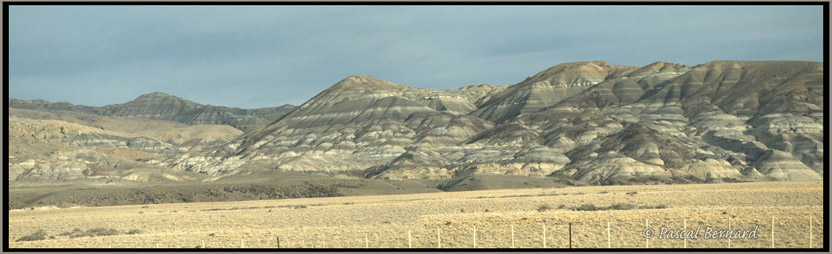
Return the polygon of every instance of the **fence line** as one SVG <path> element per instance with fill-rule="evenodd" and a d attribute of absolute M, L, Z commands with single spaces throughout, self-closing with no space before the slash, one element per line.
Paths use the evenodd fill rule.
<path fill-rule="evenodd" d="M 573 248 L 573 222 L 557 222 L 552 230 L 556 234 L 550 234 L 551 221 L 542 223 L 530 221 L 519 225 L 521 236 L 518 241 L 514 224 L 497 228 L 489 227 L 479 227 L 469 224 L 471 231 L 471 238 L 464 237 L 466 225 L 459 228 L 456 224 L 446 240 L 445 248 L 471 247 L 478 248 L 503 248 L 510 243 L 510 248 L 537 248 L 538 244 L 534 231 L 542 229 L 542 248 Z M 764 237 L 756 242 L 750 242 L 743 238 L 733 239 L 727 236 L 727 242 L 719 243 L 720 239 L 711 239 L 703 245 L 701 231 L 698 238 L 691 238 L 693 248 L 726 246 L 730 248 L 765 248 L 767 240 L 771 248 L 783 247 L 814 248 L 814 215 L 805 213 L 797 216 L 780 218 L 782 233 L 775 233 L 777 217 L 771 216 L 769 240 L 765 238 L 764 220 L 753 220 L 755 225 L 762 226 L 758 232 Z M 206 248 L 210 244 L 212 248 L 235 248 L 282 248 L 280 236 L 269 236 L 262 239 L 240 238 L 222 238 L 194 239 L 185 244 L 177 243 L 148 241 L 142 242 L 100 243 L 98 248 L 137 248 L 146 248 L 155 244 L 155 248 Z M 315 248 L 354 248 L 360 241 L 360 235 L 348 236 L 322 228 L 311 232 L 305 229 L 298 235 L 282 235 L 290 242 L 307 242 L 303 244 L 290 244 L 292 248 L 310 247 Z M 425 247 L 425 238 L 429 247 L 432 241 L 429 227 L 415 232 L 408 228 L 391 231 L 392 238 L 386 234 L 380 236 L 374 232 L 374 247 L 404 248 L 403 231 L 407 231 L 407 248 L 413 248 L 414 232 L 418 247 Z M 640 227 L 638 220 L 606 220 L 607 248 L 612 248 L 612 221 L 617 221 L 617 247 L 629 248 L 640 245 L 640 239 L 632 235 L 622 236 L 622 233 L 636 233 L 630 227 Z M 603 246 L 603 221 L 576 226 L 577 248 L 598 248 Z M 653 248 L 687 248 L 688 239 L 687 218 L 683 218 L 683 232 L 685 236 L 680 238 L 668 238 L 670 241 L 654 241 Z M 721 224 L 721 219 L 715 218 L 715 225 L 727 225 L 727 230 L 742 230 L 750 221 L 728 215 L 726 224 Z M 655 240 L 659 235 L 659 226 L 678 230 L 678 220 L 673 218 L 663 218 L 658 220 L 654 219 Z M 436 248 L 442 248 L 442 228 L 449 229 L 445 226 L 437 226 L 436 231 Z M 807 225 L 803 223 L 808 223 L 808 233 L 803 236 L 805 228 L 797 228 L 799 233 L 795 234 L 795 228 L 790 225 Z M 699 220 L 691 229 L 697 230 L 697 223 L 704 230 L 703 224 L 708 225 L 707 220 Z M 369 231 L 365 231 L 364 247 L 369 248 Z M 645 237 L 644 248 L 650 248 L 650 237 Z M 644 219 L 644 228 L 650 227 L 650 219 Z M 808 239 L 804 242 L 798 239 L 808 235 Z M 504 241 L 507 236 L 511 237 L 510 242 Z M 314 243 L 318 236 L 320 245 Z M 391 247 L 389 239 L 395 239 Z M 778 235 L 781 243 L 776 244 Z M 567 231 L 560 227 L 567 226 Z M 471 239 L 470 246 L 466 239 Z M 345 241 L 352 244 L 344 245 Z M 542 227 L 537 229 L 536 224 Z"/>

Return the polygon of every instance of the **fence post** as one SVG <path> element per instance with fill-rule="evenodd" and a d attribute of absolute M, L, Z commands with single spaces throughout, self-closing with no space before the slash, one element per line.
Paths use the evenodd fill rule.
<path fill-rule="evenodd" d="M 365 233 L 365 248 L 369 248 L 368 237 L 368 233 Z"/>
<path fill-rule="evenodd" d="M 201 246 L 203 249 L 207 246 L 205 246 L 205 242 L 203 239 L 201 242 Z"/>
<path fill-rule="evenodd" d="M 323 248 L 327 248 L 326 245 L 326 238 L 325 233 L 322 233 L 321 235 L 321 239 Z"/>
<path fill-rule="evenodd" d="M 809 248 L 812 248 L 812 234 L 813 236 L 812 227 L 812 222 L 811 213 L 809 216 Z"/>
<path fill-rule="evenodd" d="M 438 244 L 438 248 L 441 248 L 441 228 L 437 228 Z"/>
<path fill-rule="evenodd" d="M 569 245 L 570 250 L 572 247 L 572 224 L 571 221 L 568 225 Z"/>
<path fill-rule="evenodd" d="M 546 248 L 546 227 L 544 222 L 543 227 L 543 248 Z"/>
<path fill-rule="evenodd" d="M 408 229 L 408 247 L 411 248 L 412 248 L 411 233 L 410 229 L 409 231 Z"/>
<path fill-rule="evenodd" d="M 473 228 L 473 248 L 477 248 L 477 230 L 475 225 Z"/>
<path fill-rule="evenodd" d="M 243 239 L 240 240 L 241 246 L 240 248 L 245 248 L 244 241 Z"/>
<path fill-rule="evenodd" d="M 649 238 L 645 237 L 646 241 L 645 244 L 645 248 L 649 248 Z M 649 219 L 645 219 L 645 228 L 649 227 Z"/>
<path fill-rule="evenodd" d="M 774 248 L 774 216 L 772 216 L 771 227 L 771 248 Z"/>
<path fill-rule="evenodd" d="M 511 248 L 515 248 L 514 231 L 514 226 L 512 223 L 511 228 Z"/>
<path fill-rule="evenodd" d="M 277 246 L 277 248 L 280 248 L 280 240 L 279 236 L 276 236 Z"/>

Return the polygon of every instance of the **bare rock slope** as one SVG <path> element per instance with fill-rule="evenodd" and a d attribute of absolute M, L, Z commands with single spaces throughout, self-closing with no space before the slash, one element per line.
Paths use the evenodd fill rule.
<path fill-rule="evenodd" d="M 823 179 L 824 65 L 816 62 L 780 61 L 715 61 L 695 66 L 658 62 L 642 67 L 613 65 L 602 61 L 564 63 L 538 73 L 512 86 L 478 85 L 452 90 L 421 89 L 364 76 L 349 76 L 267 125 L 245 117 L 265 114 L 197 104 L 162 94 L 148 94 L 128 103 L 99 108 L 32 101 L 9 103 L 13 107 L 30 108 L 28 119 L 58 119 L 96 126 L 107 125 L 93 121 L 84 122 L 68 115 L 38 115 L 34 112 L 83 112 L 88 115 L 100 115 L 171 120 L 182 123 L 223 123 L 247 130 L 238 134 L 191 126 L 186 136 L 177 128 L 149 133 L 136 130 L 120 133 L 84 130 L 95 137 L 58 138 L 18 139 L 22 148 L 40 142 L 56 142 L 69 146 L 91 147 L 106 143 L 115 148 L 145 151 L 159 156 L 141 162 L 152 167 L 184 174 L 177 179 L 232 176 L 240 172 L 302 171 L 342 176 L 359 172 L 364 178 L 442 180 L 441 189 L 460 190 L 505 177 L 515 183 L 519 177 L 571 184 L 622 184 Z M 37 178 L 29 170 L 31 162 L 17 161 L 18 178 Z M 188 134 L 199 138 L 190 142 Z M 21 124 L 37 125 L 18 119 Z M 150 109 L 147 105 L 165 105 Z"/>
<path fill-rule="evenodd" d="M 67 111 L 57 113 L 11 108 L 9 122 L 9 137 L 10 149 L 8 157 L 10 181 L 21 181 L 31 183 L 42 180 L 45 184 L 78 179 L 122 180 L 143 182 L 154 181 L 191 181 L 201 178 L 201 176 L 153 165 L 167 156 L 189 152 L 220 144 L 242 135 L 241 131 L 226 125 L 187 125 L 176 122 L 107 117 Z"/>

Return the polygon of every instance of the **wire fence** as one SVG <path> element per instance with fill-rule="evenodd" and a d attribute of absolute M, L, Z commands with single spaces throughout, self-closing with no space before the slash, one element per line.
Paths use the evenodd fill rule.
<path fill-rule="evenodd" d="M 810 215 L 803 217 L 793 217 L 747 218 L 727 215 L 719 219 L 685 218 L 622 219 L 608 220 L 599 217 L 588 221 L 528 220 L 491 222 L 474 220 L 451 223 L 433 223 L 415 226 L 392 227 L 362 230 L 345 233 L 341 230 L 330 230 L 326 228 L 297 230 L 293 233 L 282 232 L 277 234 L 263 235 L 250 234 L 242 237 L 233 234 L 211 236 L 196 240 L 174 240 L 162 238 L 107 243 L 105 239 L 100 239 L 102 248 L 314 248 L 562 248 L 761 248 L 822 248 L 825 240 L 822 216 Z"/>

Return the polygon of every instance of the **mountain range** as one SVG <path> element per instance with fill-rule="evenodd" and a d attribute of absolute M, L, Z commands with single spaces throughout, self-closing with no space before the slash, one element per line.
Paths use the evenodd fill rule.
<path fill-rule="evenodd" d="M 287 104 L 277 107 L 272 107 L 253 109 L 245 109 L 199 104 L 185 99 L 159 92 L 147 93 L 133 100 L 122 104 L 109 105 L 102 107 L 96 107 L 76 105 L 66 102 L 52 103 L 41 100 L 27 100 L 9 99 L 9 107 L 23 109 L 53 112 L 62 111 L 69 111 L 104 116 L 161 120 L 172 121 L 191 125 L 198 124 L 228 125 L 243 131 L 250 131 L 262 128 L 293 110 L 295 106 Z"/>
<path fill-rule="evenodd" d="M 716 61 L 694 66 L 662 62 L 641 66 L 618 66 L 600 60 L 560 64 L 534 74 L 514 85 L 475 85 L 443 90 L 417 88 L 361 75 L 347 77 L 297 107 L 290 105 L 252 110 L 204 105 L 159 92 L 142 95 L 128 103 L 96 107 L 32 100 L 9 99 L 10 180 L 17 184 L 46 184 L 58 181 L 115 179 L 138 182 L 208 182 L 255 173 L 295 171 L 329 176 L 374 179 L 439 181 L 437 188 L 444 190 L 487 188 L 488 183 L 518 177 L 573 184 L 599 185 L 738 181 L 819 180 L 823 178 L 824 140 L 824 71 L 822 63 L 797 61 Z"/>

